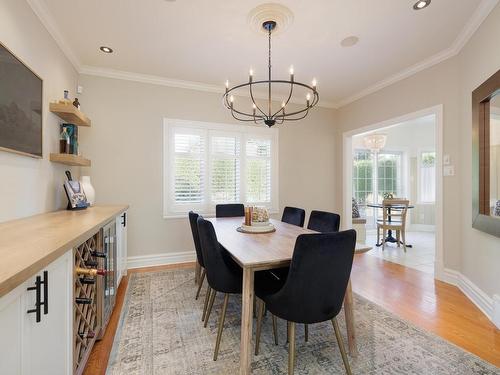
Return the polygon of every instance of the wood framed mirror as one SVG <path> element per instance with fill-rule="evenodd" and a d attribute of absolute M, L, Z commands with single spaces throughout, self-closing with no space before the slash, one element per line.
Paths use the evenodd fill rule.
<path fill-rule="evenodd" d="M 500 70 L 472 92 L 473 139 L 472 182 L 473 218 L 472 227 L 500 238 Z"/>

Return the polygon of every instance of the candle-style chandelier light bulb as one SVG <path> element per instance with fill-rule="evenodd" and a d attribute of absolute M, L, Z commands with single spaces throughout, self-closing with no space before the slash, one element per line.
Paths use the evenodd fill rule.
<path fill-rule="evenodd" d="M 268 35 L 268 80 L 254 80 L 254 72 L 251 67 L 249 71 L 249 79 L 247 83 L 240 84 L 229 88 L 229 82 L 226 80 L 226 89 L 223 98 L 223 102 L 226 108 L 230 110 L 233 117 L 240 121 L 251 121 L 257 124 L 262 122 L 270 127 L 277 123 L 281 124 L 286 121 L 296 121 L 305 118 L 308 114 L 309 110 L 319 102 L 319 95 L 317 91 L 317 82 L 314 78 L 311 86 L 300 82 L 296 82 L 294 76 L 294 67 L 290 66 L 289 73 L 290 75 L 289 80 L 272 79 L 271 62 L 271 35 L 277 24 L 271 20 L 263 23 L 263 27 L 266 31 Z M 248 88 L 250 97 L 252 102 L 252 111 L 250 114 L 243 109 L 236 108 L 233 95 L 232 93 L 241 88 Z M 293 97 L 294 87 L 299 87 L 307 90 L 305 107 L 287 112 L 286 107 Z M 272 87 L 288 85 L 288 93 L 281 103 L 280 109 L 273 109 L 273 103 L 279 100 L 273 97 Z M 255 99 L 254 94 L 254 87 L 263 87 L 267 93 L 267 108 L 260 108 Z"/>

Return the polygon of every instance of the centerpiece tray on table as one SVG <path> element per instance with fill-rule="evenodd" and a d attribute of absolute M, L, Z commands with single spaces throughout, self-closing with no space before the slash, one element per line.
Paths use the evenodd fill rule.
<path fill-rule="evenodd" d="M 240 227 L 237 228 L 237 231 L 244 233 L 252 233 L 256 234 L 261 233 L 270 233 L 276 230 L 273 224 L 269 222 L 269 215 L 267 209 L 260 207 L 251 207 L 245 209 L 245 220 Z"/>
<path fill-rule="evenodd" d="M 245 225 L 244 223 L 239 227 L 237 229 L 238 232 L 247 233 L 252 233 L 256 234 L 261 233 L 268 233 L 275 232 L 276 230 L 273 224 L 269 222 L 266 223 L 252 222 L 252 225 L 250 226 Z"/>

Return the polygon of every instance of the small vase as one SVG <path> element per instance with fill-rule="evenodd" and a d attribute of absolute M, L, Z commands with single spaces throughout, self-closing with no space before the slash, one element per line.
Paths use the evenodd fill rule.
<path fill-rule="evenodd" d="M 81 176 L 80 182 L 87 199 L 88 204 L 92 206 L 93 206 L 95 202 L 95 190 L 91 183 L 90 178 L 90 176 Z"/>

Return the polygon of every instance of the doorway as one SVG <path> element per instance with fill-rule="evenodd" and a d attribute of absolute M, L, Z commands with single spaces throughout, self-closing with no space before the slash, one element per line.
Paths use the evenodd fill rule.
<path fill-rule="evenodd" d="M 374 248 L 366 255 L 374 256 L 418 270 L 441 278 L 443 270 L 442 226 L 442 105 L 427 109 L 344 133 L 343 137 L 344 215 L 344 226 L 357 228 L 359 240 Z M 386 197 L 405 198 L 411 203 L 407 213 L 406 243 L 412 247 L 405 252 L 394 243 L 386 243 L 385 250 L 377 246 L 377 221 L 381 219 L 382 211 L 379 206 Z M 361 219 L 352 217 L 356 217 L 358 212 Z"/>

